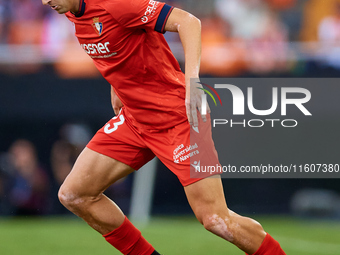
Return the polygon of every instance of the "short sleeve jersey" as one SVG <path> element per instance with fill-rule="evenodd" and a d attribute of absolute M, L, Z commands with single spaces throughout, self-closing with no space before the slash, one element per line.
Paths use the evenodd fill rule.
<path fill-rule="evenodd" d="M 156 130 L 169 128 L 187 120 L 185 108 L 185 78 L 163 35 L 166 21 L 171 12 L 173 7 L 153 0 L 82 0 L 78 14 L 66 13 L 67 18 L 75 24 L 75 33 L 83 49 L 93 60 L 96 66 L 103 76 L 113 87 L 116 93 L 123 103 L 133 122 L 146 128 Z"/>

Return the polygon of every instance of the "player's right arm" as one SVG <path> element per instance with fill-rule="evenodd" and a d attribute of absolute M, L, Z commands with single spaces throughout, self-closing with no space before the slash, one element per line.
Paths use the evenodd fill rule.
<path fill-rule="evenodd" d="M 168 18 L 165 27 L 165 31 L 178 32 L 184 49 L 185 59 L 185 72 L 186 94 L 186 98 L 185 100 L 187 115 L 190 125 L 197 127 L 198 125 L 197 109 L 201 109 L 201 97 L 202 91 L 198 89 L 190 88 L 191 85 L 190 82 L 193 77 L 199 81 L 200 58 L 201 56 L 201 25 L 200 20 L 191 14 L 183 10 L 176 8 L 174 8 Z M 206 116 L 202 115 L 203 121 L 206 121 Z M 193 85 L 196 87 L 202 86 L 197 83 Z"/>
<path fill-rule="evenodd" d="M 111 87 L 111 102 L 115 115 L 118 115 L 120 110 L 123 106 L 122 102 L 121 101 L 116 94 L 112 86 Z"/>

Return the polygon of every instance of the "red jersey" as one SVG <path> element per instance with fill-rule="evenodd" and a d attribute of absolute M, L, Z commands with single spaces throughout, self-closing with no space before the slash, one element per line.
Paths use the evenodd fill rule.
<path fill-rule="evenodd" d="M 75 33 L 82 47 L 93 60 L 96 66 L 103 76 L 114 88 L 116 93 L 126 108 L 126 113 L 132 120 L 133 124 L 151 130 L 167 129 L 177 124 L 187 121 L 185 105 L 185 78 L 163 35 L 166 21 L 171 12 L 173 7 L 153 0 L 82 0 L 78 14 L 66 13 L 67 18 L 75 24 Z"/>

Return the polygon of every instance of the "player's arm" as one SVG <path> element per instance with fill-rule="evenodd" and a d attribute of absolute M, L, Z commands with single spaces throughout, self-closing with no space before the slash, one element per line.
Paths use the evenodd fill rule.
<path fill-rule="evenodd" d="M 123 106 L 122 102 L 121 101 L 116 94 L 112 86 L 111 87 L 111 102 L 115 115 L 118 115 L 120 110 Z"/>
<path fill-rule="evenodd" d="M 191 14 L 178 8 L 174 8 L 169 16 L 165 26 L 165 31 L 178 32 L 184 49 L 185 59 L 185 71 L 186 93 L 186 104 L 187 114 L 190 125 L 198 126 L 197 113 L 197 108 L 200 109 L 201 107 L 201 95 L 202 91 L 198 89 L 192 89 L 190 90 L 190 78 L 199 78 L 200 61 L 201 53 L 201 25 L 200 20 Z M 196 87 L 201 86 L 200 84 L 191 84 L 191 85 Z M 204 122 L 206 120 L 206 116 L 202 116 Z"/>

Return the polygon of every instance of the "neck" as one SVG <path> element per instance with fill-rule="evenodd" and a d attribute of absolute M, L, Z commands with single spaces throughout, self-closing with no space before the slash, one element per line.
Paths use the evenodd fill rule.
<path fill-rule="evenodd" d="M 80 2 L 83 0 L 73 0 L 73 6 L 71 10 L 70 9 L 71 13 L 75 14 L 79 12 L 80 4 Z"/>

